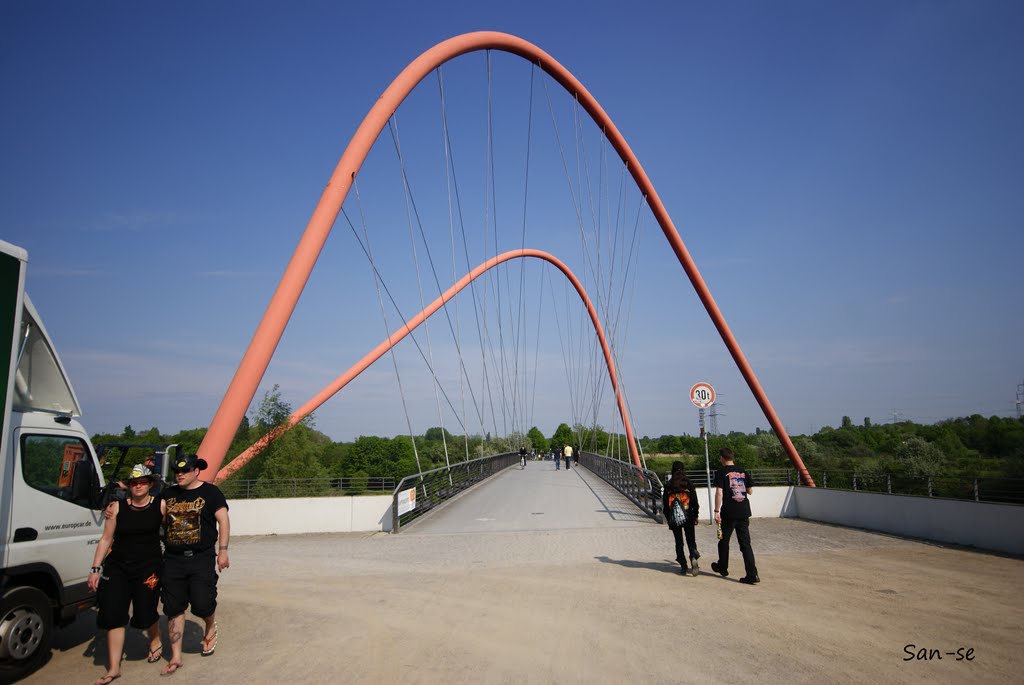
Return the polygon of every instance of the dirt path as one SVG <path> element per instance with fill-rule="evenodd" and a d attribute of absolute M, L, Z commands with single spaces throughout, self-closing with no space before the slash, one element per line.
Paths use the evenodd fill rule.
<path fill-rule="evenodd" d="M 1022 561 L 801 521 L 773 519 L 753 522 L 752 533 L 763 583 L 753 588 L 709 573 L 715 554 L 712 528 L 699 529 L 703 574 L 695 579 L 677 574 L 668 530 L 656 525 L 480 534 L 323 535 L 239 538 L 233 541 L 232 567 L 221 580 L 220 643 L 215 656 L 198 657 L 199 624 L 189 619 L 185 667 L 172 680 L 177 683 L 345 682 L 350 683 L 463 683 L 786 682 L 998 682 L 1016 681 L 1024 665 L 1020 644 L 1024 612 Z M 105 648 L 90 616 L 61 632 L 51 662 L 24 683 L 90 682 L 101 674 Z M 121 683 L 167 682 L 144 660 L 145 642 L 136 634 L 130 640 Z M 905 661 L 907 644 L 940 650 L 941 660 Z M 973 660 L 955 660 L 958 648 L 973 649 Z"/>

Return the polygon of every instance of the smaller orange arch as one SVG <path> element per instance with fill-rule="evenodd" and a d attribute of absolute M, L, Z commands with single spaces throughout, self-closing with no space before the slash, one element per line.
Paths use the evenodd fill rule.
<path fill-rule="evenodd" d="M 635 465 L 640 468 L 641 464 L 626 406 L 609 345 L 595 308 L 582 284 L 569 267 L 556 257 L 544 251 L 526 248 L 509 251 L 491 258 L 469 272 L 423 310 L 390 335 L 348 370 L 333 381 L 293 413 L 285 423 L 273 429 L 224 467 L 219 469 L 222 460 L 211 457 L 207 472 L 216 472 L 215 482 L 220 483 L 234 474 L 275 439 L 301 421 L 339 391 L 431 316 L 474 280 L 492 268 L 512 259 L 535 258 L 548 262 L 560 270 L 574 287 L 584 304 L 600 342 L 619 412 L 625 428 L 630 454 Z"/>

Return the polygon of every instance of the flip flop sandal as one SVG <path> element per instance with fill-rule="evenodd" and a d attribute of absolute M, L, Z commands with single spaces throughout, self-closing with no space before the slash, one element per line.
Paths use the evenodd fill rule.
<path fill-rule="evenodd" d="M 161 660 L 163 651 L 163 647 L 161 646 L 156 648 L 150 649 L 149 653 L 146 660 L 150 664 L 159 662 Z"/>
<path fill-rule="evenodd" d="M 211 637 L 205 637 L 202 641 L 202 647 L 201 656 L 206 657 L 213 655 L 217 646 L 218 638 L 218 623 L 215 621 L 212 639 Z"/>
<path fill-rule="evenodd" d="M 95 685 L 108 685 L 117 679 L 121 677 L 121 674 L 117 674 L 115 675 L 107 675 L 101 678 L 96 681 Z"/>
<path fill-rule="evenodd" d="M 183 668 L 183 662 L 169 662 L 165 668 L 161 671 L 160 676 L 170 676 L 174 674 L 179 669 Z"/>

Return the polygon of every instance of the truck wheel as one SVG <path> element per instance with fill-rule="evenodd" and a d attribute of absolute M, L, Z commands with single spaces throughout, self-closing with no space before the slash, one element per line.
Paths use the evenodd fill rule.
<path fill-rule="evenodd" d="M 0 601 L 0 682 L 10 682 L 20 678 L 34 670 L 49 654 L 53 631 L 53 612 L 47 597 L 42 591 L 32 587 L 20 587 L 9 590 Z"/>

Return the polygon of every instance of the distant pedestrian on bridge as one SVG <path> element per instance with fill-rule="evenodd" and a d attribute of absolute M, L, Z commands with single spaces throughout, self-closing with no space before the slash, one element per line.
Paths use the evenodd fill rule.
<path fill-rule="evenodd" d="M 521 464 L 521 469 L 525 469 L 526 462 L 527 458 L 527 453 L 525 447 L 521 447 L 519 451 L 520 460 Z"/>
<path fill-rule="evenodd" d="M 572 454 L 573 456 L 573 463 L 574 467 L 578 467 L 579 461 L 579 455 L 580 451 L 577 445 L 573 450 Z"/>
<path fill-rule="evenodd" d="M 553 448 L 551 453 L 556 467 L 556 470 L 560 470 L 561 464 L 561 456 L 558 452 L 556 448 Z"/>
<path fill-rule="evenodd" d="M 566 444 L 563 451 L 565 462 L 565 466 L 566 470 L 570 470 L 570 463 L 573 457 L 573 448 L 570 444 Z"/>
<path fill-rule="evenodd" d="M 695 525 L 699 518 L 699 501 L 693 484 L 686 475 L 684 462 L 673 461 L 671 477 L 666 484 L 663 495 L 663 511 L 668 525 L 674 536 L 676 559 L 681 566 L 681 572 L 684 576 L 687 572 L 687 547 L 689 552 L 690 566 L 689 571 L 692 576 L 697 576 L 699 569 L 698 561 L 700 554 L 697 549 L 695 538 Z"/>
<path fill-rule="evenodd" d="M 746 575 L 738 580 L 742 583 L 753 585 L 760 582 L 749 535 L 749 521 L 751 510 L 748 496 L 752 493 L 754 483 L 750 473 L 734 464 L 734 453 L 729 447 L 722 447 L 719 452 L 722 467 L 716 471 L 715 480 L 716 491 L 715 500 L 715 521 L 721 525 L 722 535 L 718 545 L 719 561 L 712 564 L 712 569 L 723 576 L 728 576 L 729 556 L 729 546 L 732 534 L 735 530 L 740 549 L 743 557 Z M 723 491 L 727 491 L 728 497 L 723 497 Z"/>

